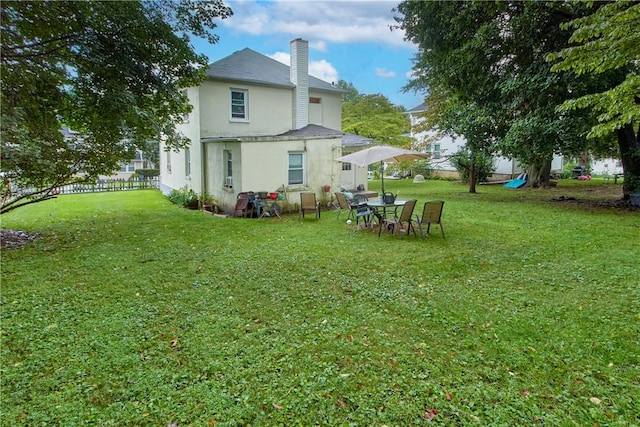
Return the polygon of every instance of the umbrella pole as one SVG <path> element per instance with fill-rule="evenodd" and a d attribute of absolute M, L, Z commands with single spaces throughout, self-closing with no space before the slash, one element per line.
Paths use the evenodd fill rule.
<path fill-rule="evenodd" d="M 381 162 L 381 183 L 382 193 L 384 196 L 385 191 L 384 184 L 384 162 Z"/>

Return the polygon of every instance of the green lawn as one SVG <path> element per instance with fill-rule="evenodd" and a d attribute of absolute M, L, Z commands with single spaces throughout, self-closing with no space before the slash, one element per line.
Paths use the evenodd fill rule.
<path fill-rule="evenodd" d="M 6 426 L 141 425 L 159 426 L 314 425 L 400 426 L 415 425 L 627 426 L 640 424 L 640 292 L 639 279 L 640 211 L 609 208 L 585 200 L 621 197 L 619 184 L 565 180 L 556 189 L 512 190 L 497 186 L 480 186 L 478 195 L 468 194 L 465 186 L 445 181 L 386 181 L 387 190 L 424 201 L 444 198 L 445 240 L 436 228 L 426 240 L 357 231 L 325 210 L 321 219 L 224 219 L 176 207 L 155 191 L 65 196 L 2 216 L 2 228 L 42 233 L 42 237 L 20 249 L 2 250 L 1 424 Z M 576 197 L 577 201 L 552 201 L 562 195 Z"/>

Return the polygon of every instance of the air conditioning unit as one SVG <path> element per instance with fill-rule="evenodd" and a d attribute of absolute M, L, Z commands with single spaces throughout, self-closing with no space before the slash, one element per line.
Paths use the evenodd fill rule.
<path fill-rule="evenodd" d="M 232 187 L 233 180 L 232 176 L 227 176 L 225 180 L 225 186 L 230 187 Z"/>

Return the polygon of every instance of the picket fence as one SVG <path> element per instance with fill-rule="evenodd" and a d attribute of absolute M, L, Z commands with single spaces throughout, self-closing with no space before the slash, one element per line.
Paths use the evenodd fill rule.
<path fill-rule="evenodd" d="M 160 185 L 159 177 L 153 177 L 149 178 L 141 178 L 119 179 L 115 178 L 101 179 L 93 183 L 75 183 L 56 188 L 56 191 L 60 194 L 72 194 L 98 192 L 119 191 L 123 191 L 149 189 L 159 189 Z"/>

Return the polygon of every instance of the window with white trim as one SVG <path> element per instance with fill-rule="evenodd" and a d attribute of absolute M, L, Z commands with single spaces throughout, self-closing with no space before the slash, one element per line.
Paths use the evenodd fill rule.
<path fill-rule="evenodd" d="M 132 162 L 128 163 L 120 163 L 120 172 L 125 173 L 131 172 L 135 172 L 135 164 Z"/>
<path fill-rule="evenodd" d="M 304 180 L 305 172 L 304 168 L 305 164 L 304 152 L 289 152 L 288 179 L 288 185 L 299 185 L 304 184 Z"/>
<path fill-rule="evenodd" d="M 171 151 L 166 151 L 166 166 L 167 172 L 171 173 L 172 168 L 171 159 Z"/>
<path fill-rule="evenodd" d="M 439 143 L 435 143 L 433 147 L 433 158 L 436 159 L 440 159 L 441 155 L 441 146 Z"/>
<path fill-rule="evenodd" d="M 237 89 L 231 88 L 230 93 L 231 106 L 230 117 L 231 121 L 248 121 L 248 91 L 244 89 Z"/>
<path fill-rule="evenodd" d="M 191 161 L 190 150 L 191 149 L 187 148 L 185 150 L 185 175 L 186 177 L 190 177 L 191 173 Z"/>
<path fill-rule="evenodd" d="M 224 150 L 224 155 L 225 162 L 224 169 L 224 187 L 231 188 L 233 187 L 233 163 L 232 152 L 228 150 Z"/>

